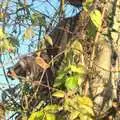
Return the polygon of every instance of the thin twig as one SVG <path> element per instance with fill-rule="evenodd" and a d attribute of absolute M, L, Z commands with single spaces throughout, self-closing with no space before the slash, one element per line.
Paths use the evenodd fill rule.
<path fill-rule="evenodd" d="M 103 9 L 102 16 L 101 17 L 101 21 L 102 21 L 100 26 L 99 27 L 97 32 L 96 35 L 94 42 L 93 48 L 91 56 L 90 67 L 91 69 L 93 66 L 93 64 L 95 55 L 96 45 L 95 44 L 97 43 L 101 32 L 100 32 L 102 29 L 102 24 L 103 22 L 106 9 L 106 4 Z M 89 83 L 91 81 L 87 80 L 86 83 L 85 87 L 85 91 L 84 95 L 88 95 Z"/>

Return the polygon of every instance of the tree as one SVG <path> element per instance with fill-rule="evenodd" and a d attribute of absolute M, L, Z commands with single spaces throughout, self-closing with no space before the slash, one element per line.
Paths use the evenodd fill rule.
<path fill-rule="evenodd" d="M 66 17 L 66 2 L 75 7 L 74 9 L 78 10 L 77 1 L 67 0 L 62 0 L 57 2 L 61 5 L 56 9 L 51 2 L 47 0 L 43 1 L 39 1 L 35 0 L 30 2 L 25 0 L 23 1 L 10 1 L 6 0 L 1 2 L 0 20 L 2 24 L 0 31 L 0 41 L 1 63 L 9 88 L 2 91 L 2 101 L 6 110 L 15 112 L 10 118 L 16 117 L 17 120 L 25 119 L 34 120 L 38 119 L 41 120 L 79 120 L 110 119 L 110 118 L 119 119 L 119 88 L 120 90 L 118 77 L 119 67 L 119 21 L 118 13 L 120 10 L 117 6 L 119 5 L 118 0 L 105 1 L 99 0 L 88 0 L 79 2 L 79 12 L 74 15 L 75 16 Z M 9 68 L 6 76 L 5 66 L 2 57 L 9 54 L 11 60 L 14 62 L 11 58 L 19 54 L 22 39 L 24 39 L 23 43 L 27 43 L 26 47 L 27 55 L 20 56 L 18 62 L 14 64 L 12 68 Z M 42 3 L 45 5 L 50 5 L 52 10 L 52 16 L 46 14 L 46 11 L 40 12 L 43 8 Z M 10 84 L 8 78 L 15 79 L 19 79 L 19 83 L 13 87 Z M 41 9 L 36 10 L 33 6 L 40 3 Z M 8 27 L 9 23 L 11 29 L 9 32 Z M 15 6 L 11 9 L 11 5 Z M 116 81 L 118 85 L 114 85 Z M 112 102 L 112 104 L 108 103 Z"/>

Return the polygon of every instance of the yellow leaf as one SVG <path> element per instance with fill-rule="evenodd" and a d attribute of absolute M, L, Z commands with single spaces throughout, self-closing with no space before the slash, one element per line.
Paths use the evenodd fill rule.
<path fill-rule="evenodd" d="M 46 117 L 46 120 L 56 120 L 55 114 L 49 114 L 47 113 L 45 117 Z"/>
<path fill-rule="evenodd" d="M 64 91 L 58 91 L 54 93 L 51 95 L 58 98 L 63 98 L 65 95 Z"/>
<path fill-rule="evenodd" d="M 71 120 L 75 120 L 77 118 L 80 113 L 79 111 L 72 111 L 70 115 L 69 114 L 69 119 Z"/>
<path fill-rule="evenodd" d="M 37 56 L 35 60 L 38 65 L 42 68 L 46 70 L 48 67 L 49 69 L 49 64 L 46 63 L 44 59 L 38 56 L 38 58 Z"/>
<path fill-rule="evenodd" d="M 74 53 L 79 54 L 81 52 L 82 53 L 83 52 L 83 48 L 81 43 L 79 42 L 81 41 L 75 40 L 72 44 L 71 46 L 74 51 Z"/>
<path fill-rule="evenodd" d="M 44 38 L 50 45 L 53 45 L 53 43 L 52 39 L 49 35 L 45 35 Z"/>
<path fill-rule="evenodd" d="M 3 19 L 4 17 L 4 13 L 2 12 L 0 12 L 0 19 Z"/>
<path fill-rule="evenodd" d="M 4 33 L 2 28 L 0 28 L 0 40 L 5 38 L 6 37 Z"/>
<path fill-rule="evenodd" d="M 101 17 L 102 16 L 100 11 L 96 9 L 94 10 L 90 13 L 90 17 L 94 25 L 98 28 L 100 27 L 102 22 Z"/>
<path fill-rule="evenodd" d="M 24 38 L 28 40 L 29 39 L 31 39 L 34 35 L 34 33 L 32 27 L 31 26 L 25 30 L 24 34 Z"/>
<path fill-rule="evenodd" d="M 67 66 L 70 68 L 72 72 L 81 74 L 85 74 L 85 67 L 82 65 L 78 66 L 72 65 Z"/>
<path fill-rule="evenodd" d="M 37 112 L 32 112 L 32 113 L 29 118 L 28 120 L 37 120 L 35 119 L 42 120 L 44 116 L 44 115 L 43 111 L 39 111 Z"/>
<path fill-rule="evenodd" d="M 81 106 L 82 104 L 89 107 L 93 107 L 93 103 L 91 99 L 87 97 L 83 96 L 85 97 L 79 97 L 78 95 L 78 101 L 80 102 Z"/>

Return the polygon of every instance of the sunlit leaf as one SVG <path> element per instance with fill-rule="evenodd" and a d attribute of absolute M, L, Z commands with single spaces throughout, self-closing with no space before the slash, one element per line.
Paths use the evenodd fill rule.
<path fill-rule="evenodd" d="M 42 68 L 46 70 L 48 67 L 49 69 L 49 64 L 42 58 L 39 56 L 38 55 L 35 59 L 36 63 Z"/>
<path fill-rule="evenodd" d="M 39 111 L 37 112 L 33 112 L 30 116 L 28 120 L 38 120 L 36 119 L 41 120 L 42 120 L 44 116 L 44 112 L 43 111 Z"/>
<path fill-rule="evenodd" d="M 52 105 L 47 105 L 44 109 L 44 111 L 51 113 L 55 113 L 61 110 L 63 108 L 61 106 L 54 104 L 50 104 Z"/>
<path fill-rule="evenodd" d="M 85 70 L 84 66 L 80 65 L 82 66 L 70 65 L 69 64 L 69 68 L 72 70 L 70 71 L 81 74 L 85 74 Z"/>
<path fill-rule="evenodd" d="M 45 116 L 46 119 L 44 120 L 56 120 L 56 118 L 55 114 L 48 114 L 48 112 Z"/>
<path fill-rule="evenodd" d="M 31 26 L 27 28 L 24 33 L 24 39 L 29 40 L 34 36 L 33 28 Z"/>
<path fill-rule="evenodd" d="M 92 108 L 85 105 L 81 104 L 80 109 L 81 107 L 81 113 L 84 114 L 94 116 L 94 113 Z"/>
<path fill-rule="evenodd" d="M 82 97 L 78 97 L 78 99 L 79 103 L 85 105 L 89 107 L 93 107 L 93 103 L 91 99 L 88 97 L 84 97 L 86 96 Z"/>
<path fill-rule="evenodd" d="M 63 91 L 58 91 L 56 92 L 55 92 L 51 95 L 58 98 L 63 98 L 65 96 L 65 92 Z"/>
<path fill-rule="evenodd" d="M 2 28 L 0 28 L 0 52 L 2 52 L 6 51 L 11 52 L 15 50 L 15 46 L 11 43 L 10 39 L 8 39 L 8 35 L 7 34 L 3 32 Z"/>
<path fill-rule="evenodd" d="M 69 116 L 69 118 L 70 120 L 74 120 L 79 116 L 80 112 L 78 111 L 72 111 Z"/>
<path fill-rule="evenodd" d="M 72 77 L 68 77 L 65 82 L 65 85 L 67 89 L 74 89 L 78 87 L 78 80 L 76 76 L 70 76 Z"/>
<path fill-rule="evenodd" d="M 53 45 L 53 43 L 52 39 L 49 35 L 45 35 L 44 38 L 50 45 Z"/>
<path fill-rule="evenodd" d="M 6 36 L 4 33 L 2 28 L 0 28 L 0 40 L 5 38 Z"/>
<path fill-rule="evenodd" d="M 67 97 L 65 98 L 64 107 L 65 110 L 70 112 L 69 116 L 71 119 L 69 120 L 76 120 L 77 117 L 79 119 L 80 117 L 80 120 L 84 120 L 84 119 L 88 120 L 92 120 L 93 115 L 94 117 L 93 107 L 93 103 L 91 99 L 87 97 L 82 96 L 84 97 L 82 97 L 78 95 L 73 96 L 72 94 L 70 97 Z M 84 102 L 85 100 L 85 104 Z"/>
<path fill-rule="evenodd" d="M 90 116 L 89 118 L 87 115 L 80 113 L 79 116 L 80 120 L 90 120 Z"/>
<path fill-rule="evenodd" d="M 72 44 L 71 46 L 74 51 L 75 54 L 78 54 L 83 53 L 83 48 L 81 43 L 79 42 L 81 41 L 75 40 Z"/>
<path fill-rule="evenodd" d="M 94 25 L 98 28 L 100 27 L 102 22 L 101 17 L 101 12 L 99 10 L 95 9 L 90 13 L 90 17 Z"/>

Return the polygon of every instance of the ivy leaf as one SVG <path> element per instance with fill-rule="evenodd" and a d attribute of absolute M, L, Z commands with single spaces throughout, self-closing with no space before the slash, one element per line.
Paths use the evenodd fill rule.
<path fill-rule="evenodd" d="M 55 92 L 51 95 L 58 98 L 63 98 L 65 96 L 65 92 L 63 91 L 58 91 L 56 92 Z"/>
<path fill-rule="evenodd" d="M 68 77 L 65 82 L 65 85 L 67 89 L 74 89 L 78 87 L 78 80 L 76 76 L 70 76 L 72 77 Z"/>
<path fill-rule="evenodd" d="M 24 39 L 28 40 L 32 38 L 34 36 L 34 32 L 33 31 L 32 26 L 31 26 L 27 28 L 24 33 Z"/>
<path fill-rule="evenodd" d="M 94 10 L 90 13 L 91 22 L 92 21 L 94 25 L 98 28 L 100 27 L 102 22 L 101 17 L 102 16 L 100 11 L 96 9 Z"/>
<path fill-rule="evenodd" d="M 49 35 L 45 35 L 44 38 L 51 46 L 53 45 L 53 41 L 51 37 Z"/>

